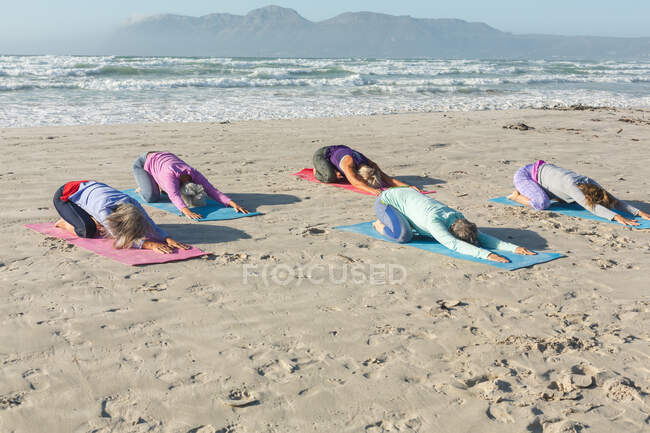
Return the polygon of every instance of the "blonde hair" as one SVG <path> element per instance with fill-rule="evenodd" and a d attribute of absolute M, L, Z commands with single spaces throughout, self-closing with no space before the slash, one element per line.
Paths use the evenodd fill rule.
<path fill-rule="evenodd" d="M 587 206 L 593 210 L 597 204 L 605 207 L 611 209 L 616 203 L 616 199 L 610 194 L 600 186 L 588 183 L 581 183 L 583 184 L 578 184 L 578 188 L 583 192 Z"/>
<path fill-rule="evenodd" d="M 180 189 L 180 193 L 183 200 L 188 208 L 205 206 L 207 201 L 207 195 L 203 186 L 192 182 L 188 182 L 183 185 Z"/>
<path fill-rule="evenodd" d="M 476 224 L 470 222 L 464 218 L 459 218 L 454 221 L 454 223 L 450 226 L 449 230 L 455 237 L 461 240 L 471 244 L 477 246 L 479 245 L 478 238 L 478 230 Z"/>
<path fill-rule="evenodd" d="M 136 205 L 129 203 L 123 203 L 118 205 L 106 219 L 107 228 L 114 238 L 113 246 L 118 249 L 129 248 L 134 242 L 145 238 L 147 233 L 150 229 L 150 225 L 144 212 Z"/>
<path fill-rule="evenodd" d="M 363 178 L 370 187 L 376 188 L 380 188 L 382 184 L 378 171 L 375 168 L 365 164 L 362 164 L 358 170 L 359 176 Z"/>

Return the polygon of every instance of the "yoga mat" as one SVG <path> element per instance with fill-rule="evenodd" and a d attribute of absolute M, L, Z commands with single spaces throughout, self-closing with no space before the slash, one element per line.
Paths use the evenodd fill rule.
<path fill-rule="evenodd" d="M 450 250 L 439 243 L 432 238 L 420 236 L 416 236 L 412 241 L 398 245 L 412 247 L 459 259 L 481 263 L 508 270 L 513 270 L 551 261 L 565 256 L 558 253 L 550 253 L 538 252 L 537 255 L 520 255 L 515 253 L 498 250 L 492 251 L 511 260 L 511 263 L 503 263 L 480 259 L 458 253 Z M 372 226 L 371 222 L 366 222 L 353 225 L 333 227 L 334 229 L 351 232 L 368 236 L 377 239 L 397 244 L 397 243 L 378 233 Z"/>
<path fill-rule="evenodd" d="M 202 215 L 204 217 L 195 221 L 206 221 L 227 220 L 260 215 L 260 212 L 252 212 L 248 214 L 240 213 L 236 212 L 233 208 L 225 206 L 220 203 L 208 198 L 206 206 L 192 208 L 192 210 Z M 184 216 L 181 211 L 176 208 L 173 204 L 166 199 L 164 201 L 152 203 L 145 202 L 139 194 L 134 189 L 122 190 L 123 192 L 136 200 L 143 205 L 149 206 L 180 216 Z"/>
<path fill-rule="evenodd" d="M 616 212 L 629 219 L 634 219 L 641 224 L 638 226 L 626 226 L 613 220 L 609 220 L 595 215 L 583 208 L 578 203 L 569 203 L 553 202 L 547 211 L 551 211 L 573 217 L 603 222 L 638 229 L 650 229 L 650 220 L 646 220 L 640 217 L 634 217 L 627 213 L 614 210 Z M 506 196 L 490 199 L 489 201 L 505 205 L 520 207 L 525 207 L 521 204 L 508 199 Z"/>
<path fill-rule="evenodd" d="M 160 254 L 150 250 L 134 249 L 115 249 L 112 245 L 112 239 L 97 238 L 93 239 L 80 238 L 64 230 L 55 227 L 53 223 L 42 223 L 40 224 L 26 224 L 25 227 L 42 234 L 64 240 L 71 244 L 124 264 L 133 266 L 151 264 L 156 264 L 189 259 L 190 258 L 202 256 L 208 253 L 194 247 L 188 250 L 176 249 L 173 253 L 167 254 Z"/>
<path fill-rule="evenodd" d="M 347 183 L 324 183 L 317 180 L 314 176 L 314 172 L 313 168 L 305 168 L 299 172 L 291 174 L 308 181 L 327 185 L 348 190 L 366 195 L 374 195 L 370 193 L 359 189 L 346 182 Z M 434 189 L 429 191 L 423 191 L 424 194 L 428 194 L 435 193 Z"/>

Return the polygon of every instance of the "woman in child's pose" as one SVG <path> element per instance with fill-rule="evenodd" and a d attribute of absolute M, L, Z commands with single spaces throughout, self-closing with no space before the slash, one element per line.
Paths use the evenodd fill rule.
<path fill-rule="evenodd" d="M 129 248 L 139 248 L 152 250 L 161 253 L 171 253 L 174 248 L 189 249 L 190 247 L 171 238 L 149 218 L 146 212 L 137 201 L 125 194 L 103 183 L 94 181 L 76 181 L 67 183 L 59 188 L 54 195 L 53 201 L 55 208 L 61 217 L 56 223 L 56 227 L 63 229 L 82 238 L 92 238 L 102 236 L 114 238 L 114 247 L 118 249 Z"/>

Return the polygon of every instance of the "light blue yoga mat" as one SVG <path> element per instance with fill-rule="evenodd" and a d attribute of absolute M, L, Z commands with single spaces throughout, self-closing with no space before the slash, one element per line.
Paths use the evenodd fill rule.
<path fill-rule="evenodd" d="M 191 209 L 204 217 L 196 221 L 206 221 L 227 220 L 260 215 L 260 212 L 252 212 L 248 214 L 240 213 L 236 212 L 233 208 L 225 206 L 209 198 L 206 206 L 193 208 Z M 145 202 L 139 194 L 135 192 L 135 189 L 130 189 L 128 190 L 123 190 L 123 192 L 136 200 L 143 205 L 150 206 L 180 216 L 184 216 L 171 202 L 165 201 L 150 203 Z"/>
<path fill-rule="evenodd" d="M 459 259 L 481 263 L 508 270 L 513 270 L 551 261 L 565 256 L 563 254 L 538 252 L 537 255 L 520 255 L 515 253 L 498 250 L 492 251 L 511 260 L 511 263 L 501 263 L 483 259 L 480 259 L 458 253 L 450 250 L 431 238 L 419 236 L 407 243 L 398 244 L 406 246 L 412 247 L 447 256 Z M 372 226 L 372 222 L 367 222 L 351 225 L 334 227 L 334 229 L 356 233 L 368 236 L 377 239 L 393 243 L 397 243 L 378 233 Z"/>
<path fill-rule="evenodd" d="M 550 211 L 574 217 L 602 222 L 624 226 L 624 225 L 612 220 L 608 220 L 604 218 L 595 215 L 583 208 L 578 203 L 569 203 L 553 202 L 550 207 L 550 208 L 545 211 Z M 638 229 L 650 229 L 650 220 L 646 220 L 640 217 L 634 217 L 627 213 L 614 210 L 616 212 L 629 219 L 634 219 L 641 224 L 638 226 L 625 226 Z M 520 207 L 525 207 L 521 204 L 513 201 L 504 196 L 491 199 L 489 201 L 505 205 Z"/>

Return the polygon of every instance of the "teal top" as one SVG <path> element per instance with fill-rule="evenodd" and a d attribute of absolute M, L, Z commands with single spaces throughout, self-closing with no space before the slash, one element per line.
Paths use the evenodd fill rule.
<path fill-rule="evenodd" d="M 419 235 L 430 236 L 449 249 L 457 252 L 477 258 L 486 259 L 491 252 L 486 249 L 474 246 L 457 238 L 449 232 L 449 227 L 459 218 L 464 218 L 463 214 L 430 197 L 422 194 L 410 187 L 395 187 L 383 191 L 379 196 L 382 203 L 391 206 L 405 216 Z M 479 231 L 478 238 L 480 245 L 486 248 L 514 252 L 518 246 L 495 238 Z"/>

